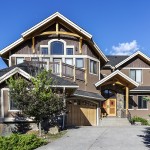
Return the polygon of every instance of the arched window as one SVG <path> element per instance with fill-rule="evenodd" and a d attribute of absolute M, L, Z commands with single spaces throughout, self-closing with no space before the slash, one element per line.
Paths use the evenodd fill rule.
<path fill-rule="evenodd" d="M 50 46 L 51 54 L 54 55 L 64 55 L 64 43 L 60 41 L 55 41 L 51 42 Z"/>
<path fill-rule="evenodd" d="M 112 91 L 110 90 L 104 90 L 103 92 L 102 90 L 102 94 L 105 98 L 114 97 L 115 95 L 116 94 Z"/>

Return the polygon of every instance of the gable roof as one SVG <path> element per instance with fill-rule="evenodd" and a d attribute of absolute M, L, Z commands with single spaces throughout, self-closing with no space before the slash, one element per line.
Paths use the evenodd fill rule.
<path fill-rule="evenodd" d="M 138 87 L 139 85 L 139 84 L 129 77 L 120 71 L 118 70 L 115 71 L 106 77 L 96 83 L 95 86 L 97 87 L 101 85 L 109 80 L 113 78 L 117 75 L 118 75 L 122 78 L 129 83 L 132 83 L 130 84 L 134 87 Z"/>
<path fill-rule="evenodd" d="M 88 92 L 89 91 L 76 90 L 73 95 L 76 96 L 84 98 L 88 98 L 97 100 L 104 101 L 105 99 L 102 95 L 98 93 Z"/>
<path fill-rule="evenodd" d="M 106 55 L 106 56 L 109 60 L 105 66 L 110 66 L 108 65 L 112 66 L 115 66 L 130 56 L 116 55 Z"/>
<path fill-rule="evenodd" d="M 119 67 L 133 58 L 137 56 L 139 56 L 146 60 L 150 63 L 150 58 L 144 54 L 140 51 L 138 51 L 136 52 L 130 56 L 123 60 L 119 63 L 116 65 L 115 64 L 115 68 L 118 68 Z"/>
<path fill-rule="evenodd" d="M 89 38 L 91 39 L 92 37 L 93 36 L 82 28 L 77 25 L 67 18 L 58 12 L 57 12 L 53 14 L 44 20 L 34 26 L 21 34 L 23 38 L 25 37 L 37 29 L 49 22 L 53 19 L 57 17 L 61 19 L 72 26 L 77 30 L 84 34 L 85 35 Z"/>
<path fill-rule="evenodd" d="M 106 63 L 107 61 L 108 63 L 108 59 L 107 58 L 97 45 L 95 42 L 94 43 L 92 39 L 92 35 L 86 31 L 82 28 L 77 25 L 67 18 L 58 12 L 57 12 L 53 14 L 44 20 L 37 24 L 21 34 L 22 37 L 17 40 L 11 44 L 0 51 L 1 56 L 2 55 L 13 48 L 19 45 L 20 44 L 25 41 L 25 37 L 32 33 L 44 25 L 48 23 L 55 18 L 59 17 L 57 18 L 59 18 L 68 24 L 73 27 L 78 31 L 90 39 L 92 41 L 94 46 L 94 47 L 100 56 L 102 56 L 102 57 Z"/>

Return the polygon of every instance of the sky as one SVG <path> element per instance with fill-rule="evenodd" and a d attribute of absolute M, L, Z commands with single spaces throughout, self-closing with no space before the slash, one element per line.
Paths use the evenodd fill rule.
<path fill-rule="evenodd" d="M 1 50 L 22 36 L 20 34 L 38 23 L 54 13 L 58 11 L 59 12 L 72 21 L 87 31 L 92 35 L 94 40 L 106 56 L 107 55 L 130 55 L 138 50 L 142 51 L 142 52 L 150 57 L 150 0 L 11 0 L 1 0 L 0 3 L 0 50 Z M 0 69 L 7 67 L 4 62 L 0 58 Z"/>

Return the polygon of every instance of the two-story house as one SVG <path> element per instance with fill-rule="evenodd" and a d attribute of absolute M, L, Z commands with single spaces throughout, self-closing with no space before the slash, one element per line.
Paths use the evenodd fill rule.
<path fill-rule="evenodd" d="M 28 30 L 21 34 L 21 38 L 0 51 L 1 56 L 5 62 L 10 67 L 0 70 L 0 86 L 1 90 L 0 113 L 1 122 L 13 122 L 13 114 L 18 111 L 13 103 L 13 99 L 9 99 L 9 90 L 6 84 L 6 80 L 11 76 L 18 74 L 29 80 L 34 74 L 31 68 L 35 67 L 50 69 L 52 70 L 52 76 L 57 82 L 56 87 L 65 95 L 64 102 L 67 106 L 66 123 L 68 125 L 76 125 L 80 126 L 89 125 L 98 126 L 100 123 L 100 119 L 104 116 L 126 117 L 130 114 L 140 116 L 147 117 L 149 112 L 149 106 L 147 102 L 142 100 L 144 96 L 149 95 L 150 89 L 150 81 L 147 79 L 150 74 L 150 58 L 140 52 L 138 52 L 130 56 L 105 56 L 104 54 L 92 39 L 92 35 L 59 13 L 57 12 Z"/>

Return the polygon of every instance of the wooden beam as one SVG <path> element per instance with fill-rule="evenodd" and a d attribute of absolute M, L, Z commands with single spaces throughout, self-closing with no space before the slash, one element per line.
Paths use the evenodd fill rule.
<path fill-rule="evenodd" d="M 128 111 L 129 103 L 129 89 L 130 88 L 126 87 L 126 115 L 128 115 Z"/>
<path fill-rule="evenodd" d="M 79 53 L 82 54 L 82 37 L 80 37 L 79 42 Z"/>
<path fill-rule="evenodd" d="M 58 33 L 55 31 L 46 31 L 48 32 L 44 32 L 36 36 L 41 36 L 46 35 L 57 34 L 55 35 L 59 34 L 72 36 L 76 37 L 81 38 L 78 34 L 67 32 L 62 31 L 58 31 Z"/>
<path fill-rule="evenodd" d="M 36 38 L 32 37 L 32 49 L 33 55 L 35 52 L 35 39 Z"/>
<path fill-rule="evenodd" d="M 59 25 L 60 24 L 56 23 L 56 33 L 58 36 L 59 29 Z"/>

